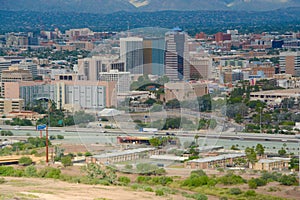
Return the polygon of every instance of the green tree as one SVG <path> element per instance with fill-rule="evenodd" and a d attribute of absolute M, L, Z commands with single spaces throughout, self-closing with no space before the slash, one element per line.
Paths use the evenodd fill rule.
<path fill-rule="evenodd" d="M 209 128 L 214 129 L 217 127 L 217 121 L 214 119 L 210 119 L 209 122 Z"/>
<path fill-rule="evenodd" d="M 249 147 L 248 146 L 245 150 L 246 157 L 249 163 L 253 164 L 252 165 L 256 162 L 257 162 L 257 155 L 254 149 Z"/>
<path fill-rule="evenodd" d="M 291 159 L 289 163 L 289 167 L 290 165 L 289 169 L 294 169 L 295 171 L 299 171 L 299 158 L 294 158 L 296 157 L 292 158 Z"/>
<path fill-rule="evenodd" d="M 180 103 L 178 99 L 174 99 L 172 100 L 171 100 L 166 103 L 166 107 L 170 109 L 173 109 L 180 108 Z"/>
<path fill-rule="evenodd" d="M 280 148 L 282 149 L 278 150 L 278 154 L 281 156 L 285 156 L 287 152 L 286 151 L 284 148 Z"/>
<path fill-rule="evenodd" d="M 262 155 L 263 155 L 265 150 L 262 144 L 257 144 L 255 150 L 257 154 L 261 156 Z"/>
<path fill-rule="evenodd" d="M 162 145 L 162 142 L 159 138 L 155 137 L 156 138 L 151 138 L 149 141 L 151 146 L 158 147 Z"/>

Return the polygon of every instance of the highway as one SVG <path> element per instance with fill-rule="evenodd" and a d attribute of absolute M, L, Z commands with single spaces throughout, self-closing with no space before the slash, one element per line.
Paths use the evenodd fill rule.
<path fill-rule="evenodd" d="M 210 132 L 198 131 L 178 131 L 174 130 L 166 131 L 160 131 L 156 133 L 141 132 L 134 130 L 106 129 L 108 130 L 104 130 L 111 135 L 122 135 L 145 136 L 150 136 L 161 135 L 159 136 L 168 135 L 174 135 L 182 137 L 189 137 L 194 138 L 196 134 L 201 138 L 223 139 L 232 140 L 236 140 L 259 141 L 272 141 L 290 143 L 296 143 L 300 140 L 294 135 L 271 134 L 255 133 L 244 133 L 238 132 L 240 133 L 230 132 L 222 132 L 218 133 L 210 130 Z M 79 128 L 74 126 L 72 127 L 49 127 L 49 134 L 52 132 L 58 133 L 63 135 L 63 133 L 93 133 L 103 134 L 104 129 L 96 128 Z M 29 126 L 16 128 L 12 126 L 3 125 L 1 126 L 2 130 L 12 130 L 17 132 L 22 131 L 36 131 L 35 127 Z"/>
<path fill-rule="evenodd" d="M 162 135 L 175 135 L 180 139 L 181 148 L 184 148 L 186 142 L 190 143 L 195 141 L 195 135 L 199 135 L 198 144 L 201 146 L 222 146 L 226 149 L 230 149 L 232 145 L 239 146 L 240 149 L 244 149 L 247 147 L 252 147 L 259 143 L 263 145 L 266 149 L 266 152 L 270 152 L 277 153 L 282 147 L 285 142 L 289 148 L 288 152 L 299 153 L 299 144 L 297 143 L 299 139 L 292 135 L 275 135 L 251 133 L 237 133 L 229 131 L 219 134 L 220 133 L 211 132 L 208 134 L 202 131 L 161 131 L 157 133 L 151 133 L 141 132 L 134 130 L 126 130 L 126 131 L 117 129 L 109 130 L 105 133 L 103 133 L 103 129 L 95 128 L 87 128 L 65 127 L 58 128 L 52 127 L 49 130 L 49 136 L 64 135 L 65 139 L 52 141 L 53 144 L 58 144 L 62 143 L 69 144 L 81 144 L 85 145 L 87 149 L 91 148 L 96 145 L 102 144 L 106 145 L 115 146 L 119 148 L 117 144 L 117 136 L 133 136 L 150 137 Z M 11 130 L 15 136 L 0 136 L 0 139 L 6 139 L 6 142 L 13 142 L 17 140 L 35 136 L 39 136 L 39 132 L 35 130 L 35 127 L 21 127 L 17 129 L 10 126 L 1 126 L 2 130 Z M 45 131 L 43 133 L 45 136 Z"/>

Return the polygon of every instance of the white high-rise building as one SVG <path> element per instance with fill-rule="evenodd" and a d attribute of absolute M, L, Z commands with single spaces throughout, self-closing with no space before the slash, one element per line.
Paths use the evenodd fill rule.
<path fill-rule="evenodd" d="M 131 78 L 130 77 L 130 72 L 120 72 L 117 70 L 111 70 L 108 72 L 101 72 L 100 75 L 100 81 L 115 82 L 116 82 L 116 87 L 117 93 L 125 93 L 130 91 Z"/>
<path fill-rule="evenodd" d="M 121 61 L 125 63 L 125 71 L 129 72 L 133 74 L 143 74 L 143 38 L 133 37 L 130 37 L 126 38 L 121 38 L 120 41 L 120 55 Z"/>
<path fill-rule="evenodd" d="M 187 38 L 188 40 L 188 35 L 180 29 L 179 28 L 175 28 L 171 31 L 166 33 L 165 38 L 166 43 L 165 64 L 165 75 L 168 76 L 171 81 L 175 81 L 188 80 L 190 79 L 190 69 L 189 60 L 188 43 Z"/>

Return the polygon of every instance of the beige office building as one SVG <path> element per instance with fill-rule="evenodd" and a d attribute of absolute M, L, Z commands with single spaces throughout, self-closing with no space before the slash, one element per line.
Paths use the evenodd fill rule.
<path fill-rule="evenodd" d="M 300 51 L 296 51 L 298 52 L 281 52 L 280 55 L 280 67 L 281 73 L 291 74 L 294 76 L 300 76 Z"/>
<path fill-rule="evenodd" d="M 174 83 L 170 82 L 165 84 L 165 101 L 167 102 L 171 100 L 176 99 L 180 101 L 191 100 L 195 99 L 206 94 L 208 94 L 208 88 L 207 84 L 205 84 L 198 82 L 178 82 Z"/>
<path fill-rule="evenodd" d="M 11 112 L 15 112 L 22 111 L 24 108 L 24 100 L 22 99 L 0 99 L 0 113 L 5 114 L 9 114 Z"/>

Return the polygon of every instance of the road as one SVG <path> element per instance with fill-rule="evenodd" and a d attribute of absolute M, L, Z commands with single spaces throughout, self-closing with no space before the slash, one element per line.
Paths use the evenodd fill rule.
<path fill-rule="evenodd" d="M 244 133 L 226 132 L 222 132 L 218 133 L 211 130 L 210 132 L 196 131 L 177 131 L 173 130 L 167 131 L 160 131 L 156 133 L 147 133 L 141 132 L 134 130 L 107 129 L 106 132 L 112 135 L 123 135 L 144 136 L 167 135 L 174 135 L 182 137 L 189 137 L 194 138 L 195 134 L 202 138 L 210 138 L 219 139 L 236 140 L 259 141 L 272 141 L 290 143 L 296 143 L 300 140 L 294 135 L 271 134 L 257 133 Z M 74 132 L 85 133 L 103 133 L 103 129 L 97 128 L 79 128 L 74 126 L 72 127 L 49 127 L 49 133 L 54 132 L 63 134 L 64 133 L 70 133 Z M 35 131 L 35 127 L 29 126 L 16 128 L 11 126 L 3 125 L 1 130 L 28 131 Z"/>
<path fill-rule="evenodd" d="M 250 133 L 243 133 L 225 132 L 221 134 L 209 132 L 211 133 L 207 134 L 204 132 L 196 132 L 168 131 L 169 135 L 175 134 L 180 140 L 181 148 L 184 148 L 185 144 L 195 141 L 195 134 L 199 135 L 198 144 L 201 146 L 223 146 L 226 150 L 230 149 L 233 145 L 238 146 L 238 148 L 242 150 L 248 147 L 252 147 L 259 143 L 263 145 L 267 152 L 277 153 L 282 147 L 285 142 L 287 145 L 288 151 L 297 154 L 299 153 L 299 145 L 295 136 L 285 135 L 273 135 Z M 135 130 L 131 130 L 123 131 L 115 129 L 113 130 L 107 130 L 107 133 L 102 133 L 99 129 L 93 128 L 82 128 L 70 127 L 54 128 L 49 128 L 49 135 L 64 135 L 65 140 L 54 140 L 53 143 L 60 144 L 58 143 L 73 144 L 83 144 L 86 148 L 92 150 L 92 146 L 103 144 L 118 147 L 117 142 L 117 136 L 131 136 L 152 137 L 156 135 L 167 135 L 167 131 L 162 131 L 158 133 L 151 133 L 139 132 Z M 7 140 L 7 142 L 12 142 L 18 139 L 25 139 L 31 136 L 39 136 L 39 132 L 33 127 L 20 127 L 20 129 L 14 129 L 14 127 L 6 126 L 1 126 L 3 130 L 11 130 L 14 135 L 9 137 L 5 136 L 1 136 L 2 141 Z"/>

